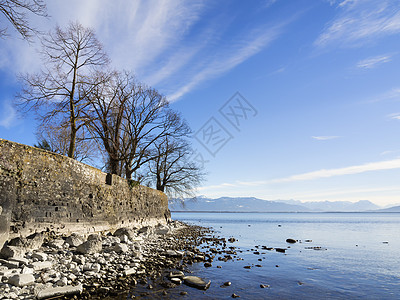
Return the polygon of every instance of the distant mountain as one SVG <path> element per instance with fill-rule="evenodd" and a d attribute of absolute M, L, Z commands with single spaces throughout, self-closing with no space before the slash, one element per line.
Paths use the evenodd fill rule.
<path fill-rule="evenodd" d="M 241 197 L 239 198 L 223 197 L 217 199 L 213 199 L 202 197 L 194 199 L 187 199 L 182 206 L 181 201 L 173 200 L 171 201 L 169 206 L 171 211 L 218 211 L 247 212 L 335 212 L 353 212 L 377 210 L 380 207 L 366 200 L 362 200 L 354 203 L 345 201 L 329 202 L 331 201 L 313 202 L 302 202 L 294 200 L 287 200 L 289 201 L 280 200 L 274 201 L 264 200 L 252 197 Z"/>
<path fill-rule="evenodd" d="M 382 209 L 376 210 L 373 212 L 400 212 L 400 206 L 393 206 L 393 207 Z"/>
<path fill-rule="evenodd" d="M 231 198 L 229 197 L 222 197 L 217 199 L 201 198 L 192 199 L 184 201 L 184 206 L 178 201 L 172 201 L 169 206 L 171 211 L 222 211 L 245 212 L 306 212 L 311 210 L 300 205 L 295 205 L 287 204 L 282 202 L 263 200 L 252 197 Z"/>
<path fill-rule="evenodd" d="M 295 204 L 303 206 L 311 210 L 316 211 L 325 211 L 332 212 L 336 211 L 345 212 L 349 212 L 364 211 L 380 209 L 380 207 L 371 202 L 367 200 L 361 200 L 357 202 L 341 201 L 332 201 L 310 202 L 302 202 L 294 200 L 287 201 L 281 201 L 289 204 Z"/>

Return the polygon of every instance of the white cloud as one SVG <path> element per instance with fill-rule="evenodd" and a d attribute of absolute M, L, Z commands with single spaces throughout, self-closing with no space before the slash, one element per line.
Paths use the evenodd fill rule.
<path fill-rule="evenodd" d="M 227 72 L 259 52 L 269 45 L 274 40 L 281 34 L 284 24 L 276 26 L 264 30 L 258 29 L 246 39 L 240 38 L 236 46 L 232 44 L 229 48 L 220 50 L 211 57 L 205 59 L 200 65 L 204 66 L 190 75 L 190 81 L 166 97 L 171 101 L 175 101 L 190 91 L 201 83 L 206 80 L 212 79 Z"/>
<path fill-rule="evenodd" d="M 313 139 L 318 140 L 330 140 L 339 138 L 339 136 L 312 136 Z"/>
<path fill-rule="evenodd" d="M 388 115 L 389 118 L 397 120 L 400 120 L 400 113 L 396 113 Z"/>
<path fill-rule="evenodd" d="M 199 188 L 199 190 L 219 190 L 228 187 L 230 188 L 235 187 L 253 187 L 262 186 L 274 184 L 303 181 L 307 181 L 346 175 L 359 174 L 367 172 L 380 171 L 385 170 L 400 169 L 400 158 L 395 159 L 376 162 L 367 163 L 360 165 L 331 169 L 323 169 L 315 171 L 303 173 L 282 178 L 273 179 L 269 180 L 249 181 L 237 181 L 234 183 L 225 183 L 218 185 L 207 186 Z"/>
<path fill-rule="evenodd" d="M 13 106 L 8 101 L 4 101 L 2 105 L 2 111 L 0 115 L 0 126 L 7 128 L 9 128 L 14 125 L 17 115 L 15 110 Z"/>
<path fill-rule="evenodd" d="M 365 59 L 358 62 L 357 65 L 358 68 L 371 69 L 381 64 L 386 63 L 391 61 L 391 56 L 389 55 L 384 55 L 380 56 L 377 56 Z"/>
<path fill-rule="evenodd" d="M 337 176 L 349 175 L 354 174 L 358 174 L 366 172 L 386 170 L 395 169 L 400 169 L 400 159 L 390 160 L 377 162 L 367 163 L 366 164 L 334 169 L 324 169 L 316 171 L 304 173 L 283 178 L 271 180 L 270 182 L 273 183 L 292 182 L 297 181 L 314 180 L 323 178 L 327 178 Z"/>
<path fill-rule="evenodd" d="M 400 33 L 400 2 L 397 0 L 383 0 L 379 1 L 371 0 L 364 0 L 360 1 L 355 0 L 351 1 L 343 1 L 338 4 L 339 13 L 327 26 L 317 39 L 314 44 L 321 47 L 327 46 L 332 44 L 342 46 L 354 46 L 373 41 L 383 36 Z"/>

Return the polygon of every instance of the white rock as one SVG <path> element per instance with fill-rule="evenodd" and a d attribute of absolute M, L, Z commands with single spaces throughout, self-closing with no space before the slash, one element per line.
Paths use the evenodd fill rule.
<path fill-rule="evenodd" d="M 45 261 L 41 262 L 33 262 L 31 265 L 35 271 L 41 270 L 44 269 L 50 269 L 53 265 L 53 263 L 49 261 Z"/>
<path fill-rule="evenodd" d="M 40 300 L 41 299 L 45 299 L 60 296 L 74 295 L 81 294 L 83 290 L 83 286 L 81 285 L 77 285 L 79 286 L 68 286 L 52 288 L 48 288 L 41 290 L 39 290 L 35 291 L 36 298 Z"/>
<path fill-rule="evenodd" d="M 130 268 L 125 270 L 124 271 L 124 275 L 127 276 L 131 275 L 136 273 L 136 268 Z"/>
<path fill-rule="evenodd" d="M 34 270 L 33 269 L 26 266 L 25 265 L 22 269 L 21 274 L 33 274 Z"/>
<path fill-rule="evenodd" d="M 35 279 L 33 275 L 31 274 L 18 274 L 9 278 L 8 283 L 13 285 L 16 286 L 20 287 L 32 284 L 35 282 Z"/>

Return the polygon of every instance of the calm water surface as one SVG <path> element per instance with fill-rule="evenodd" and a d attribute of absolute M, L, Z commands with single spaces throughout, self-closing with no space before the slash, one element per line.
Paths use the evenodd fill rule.
<path fill-rule="evenodd" d="M 205 292 L 190 290 L 190 296 L 199 299 L 229 299 L 233 292 L 240 295 L 242 299 L 400 299 L 400 213 L 182 213 L 174 212 L 171 218 L 193 224 L 212 227 L 223 237 L 234 237 L 239 240 L 232 244 L 244 252 L 237 254 L 244 260 L 226 262 L 214 261 L 212 267 L 206 269 L 200 264 L 190 267 L 194 274 L 208 279 L 212 281 L 210 289 Z M 257 249 L 262 253 L 255 256 L 256 246 L 263 246 L 278 248 L 288 248 L 286 254 Z M 285 242 L 289 237 L 303 242 L 290 245 Z M 232 286 L 225 288 L 219 287 L 224 281 L 232 281 Z M 263 266 L 246 269 L 242 267 L 257 264 Z M 306 247 L 320 247 L 327 250 L 313 250 Z M 260 284 L 267 284 L 271 287 L 264 289 L 260 288 Z"/>

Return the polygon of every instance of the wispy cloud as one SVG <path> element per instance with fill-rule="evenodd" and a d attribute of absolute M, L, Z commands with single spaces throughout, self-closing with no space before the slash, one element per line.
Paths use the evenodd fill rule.
<path fill-rule="evenodd" d="M 4 101 L 2 104 L 2 108 L 0 116 L 0 126 L 7 128 L 9 128 L 15 123 L 17 115 L 15 110 L 13 106 L 8 101 Z"/>
<path fill-rule="evenodd" d="M 200 64 L 205 66 L 193 73 L 188 83 L 182 86 L 178 90 L 167 96 L 170 101 L 175 101 L 190 91 L 202 82 L 206 80 L 212 79 L 227 72 L 267 47 L 273 40 L 277 38 L 282 31 L 282 25 L 276 26 L 266 30 L 260 30 L 250 35 L 250 38 L 244 38 L 242 37 L 235 47 L 229 47 L 229 49 L 224 49 L 219 51 L 211 57 L 207 58 Z"/>
<path fill-rule="evenodd" d="M 360 61 L 357 63 L 357 67 L 359 68 L 370 69 L 374 68 L 377 66 L 391 61 L 391 56 L 389 55 L 380 55 L 382 56 L 377 56 L 368 58 Z"/>
<path fill-rule="evenodd" d="M 341 136 L 312 136 L 313 139 L 322 141 L 323 140 L 330 140 L 339 138 Z"/>
<path fill-rule="evenodd" d="M 371 0 L 346 0 L 348 1 L 336 2 L 339 11 L 335 18 L 328 24 L 325 29 L 320 35 L 315 42 L 316 46 L 322 47 L 330 45 L 349 46 L 354 46 L 373 41 L 383 36 L 400 33 L 400 2 L 396 0 L 383 0 L 379 1 Z"/>
<path fill-rule="evenodd" d="M 398 120 L 400 120 L 400 113 L 392 113 L 394 114 L 390 114 L 389 113 L 388 118 Z"/>
<path fill-rule="evenodd" d="M 347 175 L 364 173 L 366 172 L 386 170 L 393 169 L 400 169 L 400 159 L 395 159 L 391 160 L 376 162 L 368 163 L 360 165 L 353 166 L 341 168 L 331 169 L 324 169 L 316 171 L 304 173 L 283 178 L 271 180 L 270 182 L 273 183 L 291 182 L 298 181 L 313 180 L 330 177 Z"/>
<path fill-rule="evenodd" d="M 395 158 L 397 159 L 367 163 L 360 165 L 351 166 L 347 167 L 330 169 L 323 169 L 315 171 L 298 174 L 286 177 L 267 180 L 251 181 L 237 181 L 233 183 L 224 183 L 219 185 L 207 186 L 199 188 L 199 190 L 215 190 L 222 189 L 228 187 L 230 188 L 235 187 L 252 187 L 263 186 L 273 184 L 288 183 L 292 182 L 316 180 L 326 178 L 349 175 L 365 173 L 366 172 L 381 171 L 385 170 L 400 169 L 400 158 Z"/>

